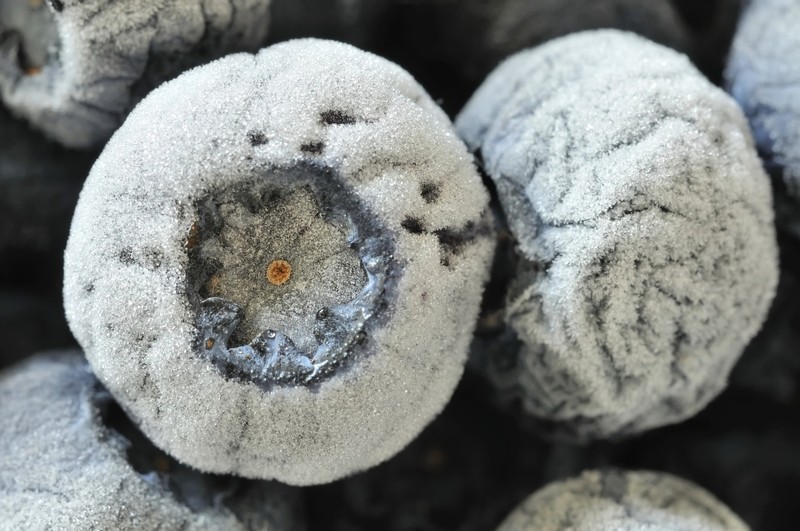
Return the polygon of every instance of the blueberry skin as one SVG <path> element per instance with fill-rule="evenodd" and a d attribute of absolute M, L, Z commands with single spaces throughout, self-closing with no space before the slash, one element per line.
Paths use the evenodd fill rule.
<path fill-rule="evenodd" d="M 630 531 L 662 530 L 667 531 L 748 531 L 748 527 L 724 505 L 703 489 L 689 482 L 668 474 L 642 471 L 603 470 L 585 472 L 576 478 L 553 483 L 537 491 L 516 508 L 499 527 L 497 531 L 557 531 L 563 529 L 616 529 Z"/>
<path fill-rule="evenodd" d="M 157 469 L 142 470 L 142 459 L 150 455 L 149 442 L 129 439 L 131 434 L 118 431 L 118 422 L 108 424 L 108 410 L 117 407 L 93 375 L 79 350 L 41 354 L 0 373 L 0 446 L 0 514 L 6 527 L 19 529 L 66 528 L 119 529 L 176 529 L 218 530 L 237 529 L 302 530 L 304 526 L 298 516 L 294 492 L 286 487 L 265 482 L 244 482 L 228 478 L 212 478 L 170 462 L 162 456 L 157 456 Z"/>
<path fill-rule="evenodd" d="M 572 35 L 519 54 L 504 62 L 474 95 L 457 120 L 457 128 L 470 147 L 479 152 L 496 187 L 510 229 L 516 239 L 519 265 L 507 293 L 505 320 L 521 345 L 516 357 L 507 353 L 491 374 L 501 393 L 520 398 L 525 412 L 544 421 L 560 435 L 574 441 L 621 437 L 686 419 L 699 411 L 725 387 L 730 370 L 767 315 L 779 277 L 770 183 L 760 164 L 744 117 L 734 101 L 703 78 L 684 56 L 629 33 L 604 30 Z"/>
<path fill-rule="evenodd" d="M 343 44 L 309 39 L 278 44 L 253 55 L 236 54 L 191 71 L 157 89 L 134 110 L 96 162 L 82 192 L 65 255 L 64 307 L 72 330 L 99 377 L 154 443 L 181 461 L 203 470 L 303 484 L 325 483 L 376 464 L 399 452 L 445 406 L 462 374 L 494 245 L 486 193 L 471 157 L 444 114 L 409 74 L 390 62 Z M 264 272 L 278 259 L 291 264 L 289 280 L 283 284 Z"/>
<path fill-rule="evenodd" d="M 0 96 L 14 114 L 25 119 L 52 139 L 70 148 L 88 148 L 103 144 L 119 126 L 133 105 L 157 85 L 194 66 L 235 51 L 254 51 L 264 42 L 269 21 L 269 0 L 259 0 L 171 0 L 157 4 L 146 0 L 131 2 L 116 2 L 112 0 L 61 0 L 39 4 L 4 2 L 0 26 Z"/>
<path fill-rule="evenodd" d="M 800 5 L 791 0 L 757 0 L 749 3 L 741 16 L 728 59 L 725 75 L 726 88 L 742 107 L 749 121 L 760 152 L 765 159 L 768 169 L 784 181 L 789 193 L 796 198 L 800 197 L 800 37 L 797 30 L 800 24 Z"/>

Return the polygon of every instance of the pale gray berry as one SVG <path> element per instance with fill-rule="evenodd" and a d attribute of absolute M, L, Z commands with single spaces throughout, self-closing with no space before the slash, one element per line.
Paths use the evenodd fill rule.
<path fill-rule="evenodd" d="M 683 55 L 629 33 L 607 30 L 575 34 L 511 57 L 488 78 L 459 116 L 457 126 L 465 141 L 484 158 L 487 173 L 493 178 L 510 228 L 518 243 L 519 264 L 507 296 L 505 319 L 522 343 L 516 365 L 495 380 L 498 386 L 520 398 L 526 412 L 555 424 L 569 437 L 580 440 L 620 436 L 683 420 L 695 414 L 725 387 L 730 370 L 764 320 L 777 286 L 778 266 L 770 184 L 758 158 L 745 118 L 733 100 L 706 80 Z"/>
<path fill-rule="evenodd" d="M 194 70 L 154 91 L 133 112 L 96 162 L 81 194 L 65 256 L 65 306 L 70 326 L 98 375 L 157 445 L 181 460 L 203 470 L 306 484 L 327 482 L 382 462 L 404 447 L 444 407 L 461 375 L 493 249 L 487 195 L 467 150 L 440 109 L 406 72 L 385 60 L 340 43 L 300 39 L 266 48 L 257 55 L 236 54 Z"/>

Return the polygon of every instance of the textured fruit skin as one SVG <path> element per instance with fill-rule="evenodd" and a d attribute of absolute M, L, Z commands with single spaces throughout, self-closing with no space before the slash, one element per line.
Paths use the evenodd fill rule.
<path fill-rule="evenodd" d="M 479 152 L 497 188 L 509 227 L 518 242 L 519 265 L 508 292 L 505 319 L 521 343 L 517 363 L 494 381 L 502 389 L 520 398 L 526 412 L 555 424 L 565 437 L 579 441 L 618 437 L 677 422 L 694 415 L 725 387 L 731 368 L 764 321 L 779 277 L 770 183 L 760 164 L 746 121 L 734 101 L 703 78 L 684 56 L 629 33 L 606 30 L 572 35 L 516 55 L 504 62 L 476 93 L 457 119 L 457 128 L 470 147 Z"/>
<path fill-rule="evenodd" d="M 797 30 L 800 25 L 800 4 L 791 0 L 757 0 L 749 3 L 741 16 L 728 59 L 725 75 L 726 88 L 741 106 L 750 123 L 759 149 L 770 170 L 783 179 L 789 193 L 796 198 L 800 198 L 800 36 Z"/>
<path fill-rule="evenodd" d="M 654 472 L 605 470 L 585 472 L 576 478 L 551 484 L 533 494 L 514 510 L 500 526 L 497 531 L 556 531 L 568 528 L 592 530 L 611 529 L 626 531 L 745 531 L 749 529 L 738 517 L 706 491 L 689 482 L 668 474 Z"/>
<path fill-rule="evenodd" d="M 3 449 L 0 459 L 0 515 L 8 529 L 144 529 L 239 530 L 254 529 L 298 531 L 305 529 L 297 512 L 296 492 L 279 484 L 210 477 L 160 459 L 165 470 L 142 469 L 142 460 L 148 458 L 149 443 L 134 440 L 108 422 L 109 410 L 114 407 L 109 396 L 96 379 L 79 351 L 55 351 L 37 355 L 0 373 L 0 443 Z"/>
<path fill-rule="evenodd" d="M 264 42 L 269 22 L 269 0 L 169 0 L 158 2 L 143 0 L 116 2 L 112 0 L 60 0 L 44 3 L 38 10 L 49 10 L 52 28 L 47 34 L 53 39 L 53 51 L 35 69 L 26 71 L 17 61 L 20 51 L 26 51 L 25 33 L 38 31 L 23 23 L 20 27 L 0 28 L 4 38 L 0 43 L 0 95 L 9 109 L 61 144 L 73 148 L 88 148 L 103 144 L 120 125 L 134 104 L 156 86 L 187 69 L 232 52 L 257 50 Z"/>
<path fill-rule="evenodd" d="M 470 156 L 445 115 L 409 75 L 392 63 L 340 43 L 301 39 L 270 47 L 255 55 L 233 55 L 187 73 L 157 89 L 134 110 L 95 164 L 82 192 L 65 255 L 64 303 L 70 326 L 98 376 L 154 442 L 176 458 L 202 470 L 276 479 L 292 484 L 324 483 L 379 463 L 398 452 L 444 407 L 460 378 L 494 246 L 488 212 L 488 197 Z M 365 337 L 342 325 L 354 355 L 325 378 L 307 377 L 308 359 L 296 353 L 280 334 L 289 330 L 296 347 L 336 335 L 336 329 L 304 329 L 296 323 L 307 316 L 316 328 L 321 308 L 303 309 L 295 322 L 273 327 L 269 318 L 236 341 L 237 330 L 256 321 L 241 299 L 231 298 L 244 312 L 223 303 L 213 293 L 239 261 L 228 262 L 211 236 L 254 214 L 270 220 L 270 193 L 261 200 L 248 195 L 254 182 L 280 185 L 298 195 L 276 199 L 276 209 L 295 204 L 288 219 L 302 212 L 302 190 L 312 190 L 322 207 L 318 216 L 308 209 L 308 224 L 329 218 L 340 234 L 314 241 L 302 236 L 261 239 L 259 250 L 287 244 L 280 252 L 311 251 L 354 234 L 363 273 L 355 281 L 358 297 L 368 298 Z M 254 277 L 253 289 L 285 289 L 287 296 L 302 292 L 314 300 L 350 284 L 351 277 L 317 275 L 302 284 L 302 256 L 292 256 L 266 252 Z M 294 263 L 291 280 L 281 286 L 268 286 L 263 267 L 278 257 Z M 216 225 L 214 210 L 203 210 L 219 194 L 242 199 L 218 208 L 229 222 Z M 277 352 L 279 356 L 250 375 L 252 352 Z M 325 208 L 326 186 L 358 206 Z M 357 325 L 364 316 L 357 307 L 351 322 L 331 304 L 328 315 Z M 210 310 L 211 320 L 197 320 L 203 299 Z M 273 225 L 276 236 L 301 222 Z M 236 243 L 243 257 L 252 255 L 253 247 Z M 234 372 L 228 374 L 224 356 L 230 356 Z M 219 283 L 211 274 L 223 264 Z M 229 289 L 246 295 L 238 282 Z M 354 233 L 343 229 L 351 221 Z"/>

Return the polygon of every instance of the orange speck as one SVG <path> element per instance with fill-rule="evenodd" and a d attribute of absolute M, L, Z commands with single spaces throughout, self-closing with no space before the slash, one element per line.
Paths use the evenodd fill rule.
<path fill-rule="evenodd" d="M 157 456 L 154 460 L 154 467 L 157 471 L 162 472 L 168 472 L 170 468 L 168 459 L 163 456 Z"/>
<path fill-rule="evenodd" d="M 191 226 L 188 232 L 184 245 L 186 249 L 190 250 L 197 246 L 200 242 L 200 228 L 198 223 L 194 222 Z"/>
<path fill-rule="evenodd" d="M 43 68 L 34 66 L 33 67 L 29 67 L 24 70 L 24 74 L 27 76 L 35 76 L 41 73 Z"/>
<path fill-rule="evenodd" d="M 267 267 L 266 272 L 266 277 L 269 282 L 274 285 L 282 285 L 289 281 L 292 273 L 292 267 L 288 261 L 282 259 L 273 260 Z"/>
<path fill-rule="evenodd" d="M 215 340 L 212 338 L 208 338 L 205 342 L 205 347 L 208 351 L 209 350 L 213 348 L 215 344 Z"/>
<path fill-rule="evenodd" d="M 210 277 L 205 286 L 206 292 L 211 296 L 215 296 L 219 294 L 220 290 L 221 279 L 219 274 L 216 274 Z"/>

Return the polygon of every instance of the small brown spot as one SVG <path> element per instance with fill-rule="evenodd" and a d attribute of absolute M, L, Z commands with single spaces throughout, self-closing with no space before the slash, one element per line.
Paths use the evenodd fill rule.
<path fill-rule="evenodd" d="M 24 70 L 24 74 L 27 76 L 35 76 L 41 73 L 43 68 L 35 66 L 30 66 L 32 67 L 29 67 Z"/>
<path fill-rule="evenodd" d="M 217 296 L 220 292 L 221 278 L 219 274 L 214 274 L 216 275 L 211 276 L 205 285 L 206 293 L 210 296 Z"/>
<path fill-rule="evenodd" d="M 215 340 L 212 338 L 207 338 L 205 342 L 205 346 L 206 350 L 210 350 L 214 347 L 215 343 Z"/>
<path fill-rule="evenodd" d="M 155 469 L 160 472 L 168 472 L 170 468 L 169 462 L 167 458 L 163 456 L 157 456 L 154 460 L 153 464 Z"/>
<path fill-rule="evenodd" d="M 199 224 L 195 221 L 191 226 L 189 230 L 185 241 L 184 246 L 187 250 L 190 250 L 197 246 L 200 242 L 200 229 Z"/>
<path fill-rule="evenodd" d="M 273 260 L 267 267 L 266 272 L 266 277 L 269 282 L 274 285 L 282 285 L 290 280 L 292 272 L 292 267 L 288 261 L 282 259 Z"/>

